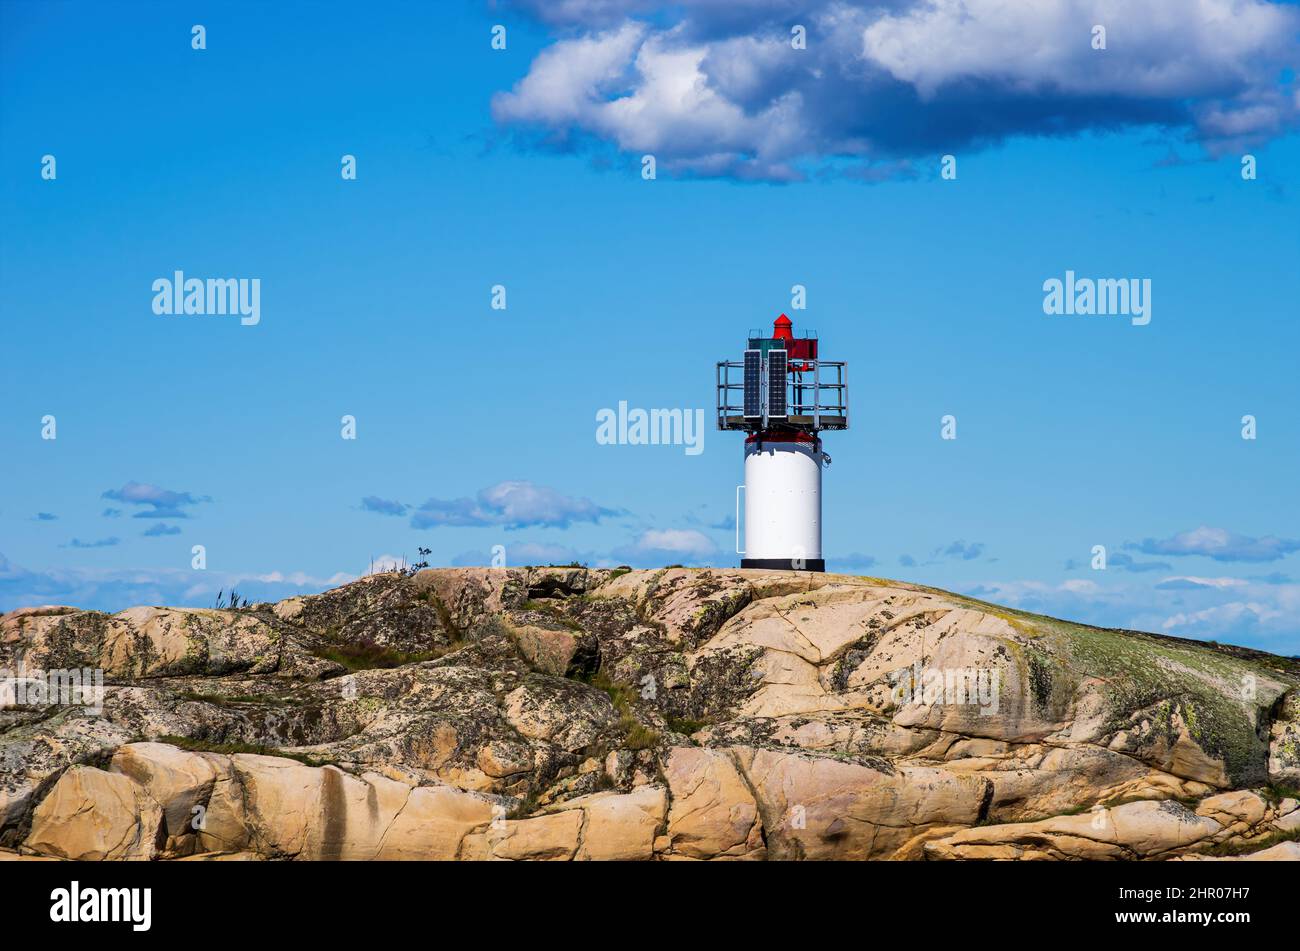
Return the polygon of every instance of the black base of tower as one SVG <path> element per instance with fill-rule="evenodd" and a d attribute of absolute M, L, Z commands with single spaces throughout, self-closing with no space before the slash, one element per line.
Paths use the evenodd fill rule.
<path fill-rule="evenodd" d="M 773 559 L 769 558 L 753 559 L 746 558 L 741 560 L 741 568 L 755 568 L 785 570 L 799 570 L 817 572 L 825 572 L 825 561 L 821 558 L 803 560 L 801 567 L 796 567 L 795 559 Z"/>

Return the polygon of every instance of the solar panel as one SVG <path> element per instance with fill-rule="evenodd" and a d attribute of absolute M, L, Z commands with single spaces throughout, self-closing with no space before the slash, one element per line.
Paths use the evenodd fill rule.
<path fill-rule="evenodd" d="M 762 418 L 762 377 L 762 353 L 758 350 L 746 350 L 744 354 L 744 368 L 743 372 L 744 390 L 744 418 Z"/>
<path fill-rule="evenodd" d="M 786 350 L 773 350 L 768 351 L 768 417 L 783 418 L 788 415 L 786 386 L 787 380 L 788 355 Z"/>

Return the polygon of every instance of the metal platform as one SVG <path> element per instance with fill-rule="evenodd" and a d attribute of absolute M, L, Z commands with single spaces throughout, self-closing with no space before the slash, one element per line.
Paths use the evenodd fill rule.
<path fill-rule="evenodd" d="M 846 430 L 849 424 L 846 362 L 776 358 L 776 372 L 767 362 L 773 359 L 771 350 L 764 353 L 752 350 L 747 353 L 750 379 L 747 400 L 746 361 L 721 361 L 716 364 L 717 423 L 720 430 L 756 432 L 774 428 L 814 433 L 825 430 Z M 768 393 L 768 376 L 773 373 L 784 378 L 784 394 Z M 756 387 L 754 377 L 761 371 L 763 383 L 762 393 Z M 778 407 L 776 416 L 770 413 L 772 407 Z"/>
<path fill-rule="evenodd" d="M 809 431 L 826 430 L 844 430 L 848 428 L 848 417 L 840 415 L 822 415 L 818 416 L 800 415 L 791 415 L 776 421 L 771 421 L 768 427 L 764 427 L 753 419 L 732 415 L 718 415 L 718 426 L 719 430 L 738 431 L 754 431 L 764 428 L 773 428 L 778 421 L 780 426 Z"/>

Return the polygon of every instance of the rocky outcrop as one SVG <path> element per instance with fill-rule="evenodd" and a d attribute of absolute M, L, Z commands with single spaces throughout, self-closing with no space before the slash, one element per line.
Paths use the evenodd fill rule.
<path fill-rule="evenodd" d="M 25 841 L 26 846 L 37 853 L 77 860 L 125 859 L 151 859 L 156 851 L 155 835 L 161 824 L 161 810 L 141 786 L 125 776 L 77 765 L 66 771 L 33 811 L 30 832 Z"/>
<path fill-rule="evenodd" d="M 1208 797 L 1192 808 L 1176 800 L 1131 802 L 1110 808 L 1098 806 L 1088 812 L 1027 823 L 1015 823 L 969 829 L 926 843 L 924 850 L 928 858 L 1029 859 L 1060 858 L 1109 859 L 1138 859 L 1171 857 L 1206 857 L 1195 852 L 1210 852 L 1227 845 L 1242 852 L 1257 844 L 1261 850 L 1300 827 L 1300 805 L 1292 798 L 1272 806 L 1254 792 L 1242 791 Z M 1269 857 L 1288 857 L 1291 849 L 1282 849 Z"/>
<path fill-rule="evenodd" d="M 744 570 L 596 570 L 574 568 L 440 569 L 378 575 L 318 595 L 230 610 L 135 608 L 112 615 L 60 606 L 18 610 L 0 618 L 0 665 L 11 670 L 98 668 L 106 679 L 101 709 L 48 697 L 0 710 L 0 857 L 78 859 L 754 860 L 759 859 L 1288 859 L 1300 852 L 1299 661 L 1247 650 L 1134 632 L 1104 630 L 1026 614 L 911 585 L 836 575 Z"/>

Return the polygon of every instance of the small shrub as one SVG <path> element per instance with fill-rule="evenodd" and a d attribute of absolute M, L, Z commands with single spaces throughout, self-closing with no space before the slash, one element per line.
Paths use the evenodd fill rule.
<path fill-rule="evenodd" d="M 420 557 L 420 561 L 410 564 L 403 568 L 401 573 L 408 577 L 413 576 L 419 571 L 430 567 L 428 557 L 431 553 L 431 549 L 423 547 L 417 547 L 417 551 Z"/>
<path fill-rule="evenodd" d="M 225 593 L 223 588 L 217 596 L 214 608 L 220 610 L 241 610 L 249 608 L 250 604 L 247 598 L 240 598 L 236 590 L 232 589 L 228 596 L 223 599 Z"/>

